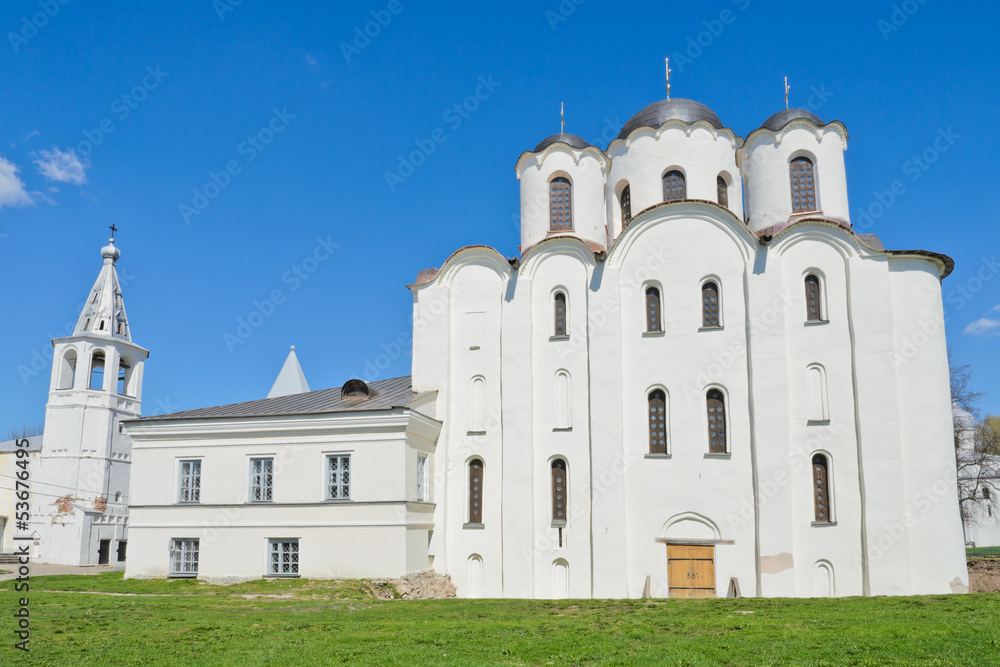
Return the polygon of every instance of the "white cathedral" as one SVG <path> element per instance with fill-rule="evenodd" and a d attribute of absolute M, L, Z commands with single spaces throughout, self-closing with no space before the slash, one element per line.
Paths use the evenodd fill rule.
<path fill-rule="evenodd" d="M 48 422 L 62 403 L 88 401 L 104 411 L 99 427 L 114 441 L 121 418 L 131 447 L 127 577 L 175 576 L 227 581 L 261 577 L 394 577 L 429 569 L 450 577 L 462 597 L 587 598 L 897 595 L 966 592 L 968 580 L 958 505 L 941 284 L 954 265 L 945 255 L 919 250 L 886 250 L 875 235 L 855 233 L 850 223 L 845 169 L 846 127 L 803 110 L 782 110 L 742 139 L 701 103 L 677 98 L 653 103 L 635 115 L 605 150 L 569 134 L 553 135 L 518 159 L 521 200 L 521 256 L 509 260 L 485 245 L 461 248 L 439 268 L 421 271 L 414 285 L 413 375 L 310 392 L 293 353 L 267 399 L 137 419 L 143 350 L 131 344 L 116 288 L 98 295 L 102 305 L 72 339 L 58 342 L 43 448 L 68 446 Z M 98 364 L 119 370 L 118 392 L 109 373 L 98 391 L 81 385 Z M 105 249 L 106 269 L 112 273 L 117 249 Z"/>

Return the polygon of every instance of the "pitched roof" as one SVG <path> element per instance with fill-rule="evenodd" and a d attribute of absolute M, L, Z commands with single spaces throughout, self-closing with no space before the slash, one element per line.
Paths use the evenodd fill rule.
<path fill-rule="evenodd" d="M 309 387 L 295 353 L 295 347 L 291 346 L 288 356 L 266 398 L 273 398 L 309 392 Z"/>
<path fill-rule="evenodd" d="M 166 420 L 252 417 L 316 414 L 386 410 L 407 405 L 414 397 L 410 375 L 369 383 L 370 397 L 366 399 L 343 399 L 341 387 L 226 405 L 191 410 L 142 418 L 137 421 L 146 422 Z"/>

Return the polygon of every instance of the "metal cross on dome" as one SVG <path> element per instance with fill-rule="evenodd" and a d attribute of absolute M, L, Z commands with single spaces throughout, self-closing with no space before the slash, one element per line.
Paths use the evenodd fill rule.
<path fill-rule="evenodd" d="M 118 230 L 113 223 L 109 228 L 112 232 L 111 237 L 111 239 L 113 242 L 116 231 L 118 231 Z"/>

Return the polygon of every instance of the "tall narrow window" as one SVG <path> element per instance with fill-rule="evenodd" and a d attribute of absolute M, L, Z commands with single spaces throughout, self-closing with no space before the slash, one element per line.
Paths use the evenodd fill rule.
<path fill-rule="evenodd" d="M 561 292 L 557 292 L 554 297 L 554 328 L 555 336 L 567 336 L 567 312 L 566 295 Z"/>
<path fill-rule="evenodd" d="M 74 385 L 74 380 L 77 364 L 77 352 L 74 350 L 68 350 L 63 357 L 60 369 L 59 379 L 57 389 L 71 389 Z"/>
<path fill-rule="evenodd" d="M 131 366 L 126 358 L 122 357 L 119 363 L 119 368 L 117 380 L 117 393 L 123 395 L 128 395 L 128 387 L 131 373 L 130 372 Z"/>
<path fill-rule="evenodd" d="M 269 574 L 273 576 L 299 576 L 299 540 L 269 540 Z"/>
<path fill-rule="evenodd" d="M 170 550 L 170 576 L 186 576 L 193 577 L 197 575 L 198 571 L 199 549 L 199 539 L 172 539 Z"/>
<path fill-rule="evenodd" d="M 826 523 L 831 521 L 830 514 L 830 499 L 828 469 L 828 462 L 826 456 L 819 454 L 815 454 L 812 460 L 812 467 L 814 494 L 815 521 L 819 523 Z"/>
<path fill-rule="evenodd" d="M 620 201 L 622 221 L 622 228 L 628 225 L 632 217 L 630 186 L 626 185 L 622 191 L 620 197 Z"/>
<path fill-rule="evenodd" d="M 92 357 L 90 381 L 87 388 L 94 390 L 102 390 L 104 387 L 104 378 L 105 356 L 103 352 L 98 351 L 94 353 Z"/>
<path fill-rule="evenodd" d="M 249 495 L 251 502 L 273 502 L 273 458 L 252 458 L 250 461 L 250 493 Z"/>
<path fill-rule="evenodd" d="M 484 468 L 482 461 L 478 459 L 473 459 L 469 465 L 469 523 L 474 524 L 483 524 L 483 519 L 482 503 L 483 475 Z"/>
<path fill-rule="evenodd" d="M 989 500 L 991 497 L 990 489 L 987 487 L 983 487 L 982 491 L 982 495 L 983 499 Z"/>
<path fill-rule="evenodd" d="M 663 332 L 662 322 L 660 290 L 656 287 L 651 286 L 646 289 L 645 295 L 646 315 L 646 333 Z"/>
<path fill-rule="evenodd" d="M 707 328 L 720 327 L 720 319 L 719 315 L 720 311 L 719 292 L 718 287 L 715 282 L 708 281 L 702 287 L 703 313 L 703 327 Z"/>
<path fill-rule="evenodd" d="M 707 394 L 707 402 L 709 441 L 709 453 L 727 453 L 727 445 L 726 418 L 723 392 L 713 388 Z"/>
<path fill-rule="evenodd" d="M 721 174 L 717 178 L 717 200 L 720 205 L 728 209 L 729 207 L 728 184 L 725 178 Z"/>
<path fill-rule="evenodd" d="M 550 182 L 550 231 L 564 231 L 573 229 L 572 204 L 572 187 L 570 181 L 564 177 L 557 177 Z"/>
<path fill-rule="evenodd" d="M 805 286 L 807 309 L 807 321 L 823 321 L 820 293 L 820 283 L 819 278 L 815 275 L 809 274 L 805 279 Z"/>
<path fill-rule="evenodd" d="M 664 201 L 669 201 L 682 199 L 686 199 L 686 182 L 683 173 L 677 170 L 666 172 L 663 177 L 663 197 Z"/>
<path fill-rule="evenodd" d="M 179 490 L 178 501 L 182 503 L 200 503 L 200 486 L 201 464 L 201 460 L 186 460 L 180 461 L 179 482 Z"/>
<path fill-rule="evenodd" d="M 351 457 L 348 453 L 341 455 L 331 455 L 327 457 L 327 500 L 349 500 L 351 496 Z"/>
<path fill-rule="evenodd" d="M 662 390 L 655 390 L 648 395 L 649 454 L 666 454 L 666 396 Z"/>
<path fill-rule="evenodd" d="M 790 162 L 790 177 L 793 209 L 793 213 L 817 211 L 814 165 L 808 157 L 797 157 Z"/>
<path fill-rule="evenodd" d="M 556 459 L 551 463 L 552 487 L 552 520 L 554 524 L 565 525 L 567 516 L 566 512 L 567 506 L 567 493 L 566 464 L 564 460 L 560 459 Z"/>
<path fill-rule="evenodd" d="M 429 501 L 428 480 L 427 466 L 428 456 L 425 454 L 418 454 L 417 463 L 417 501 Z"/>

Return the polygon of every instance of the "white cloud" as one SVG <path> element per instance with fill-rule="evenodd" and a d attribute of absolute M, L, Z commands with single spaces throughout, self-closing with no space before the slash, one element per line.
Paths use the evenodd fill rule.
<path fill-rule="evenodd" d="M 25 185 L 18 176 L 19 168 L 0 154 L 0 209 L 4 206 L 32 205 L 33 201 L 25 189 Z"/>
<path fill-rule="evenodd" d="M 77 185 L 81 185 L 87 182 L 85 170 L 89 167 L 89 163 L 81 162 L 72 149 L 64 152 L 54 146 L 51 151 L 42 150 L 34 155 L 40 156 L 35 161 L 40 173 L 51 181 L 72 183 Z"/>
<path fill-rule="evenodd" d="M 982 318 L 968 324 L 963 333 L 980 336 L 1000 336 L 1000 319 Z M 998 310 L 999 307 L 991 310 Z"/>

